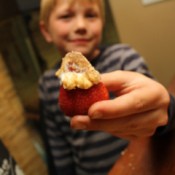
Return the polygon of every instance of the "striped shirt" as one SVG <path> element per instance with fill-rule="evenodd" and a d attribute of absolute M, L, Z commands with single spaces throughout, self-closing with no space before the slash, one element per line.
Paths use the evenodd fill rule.
<path fill-rule="evenodd" d="M 128 141 L 115 137 L 107 133 L 97 131 L 75 130 L 70 127 L 70 122 L 69 117 L 65 116 L 61 111 L 58 105 L 59 88 L 60 84 L 59 79 L 55 77 L 55 73 L 59 65 L 59 64 L 54 68 L 44 73 L 40 80 L 39 90 L 39 94 L 41 102 L 42 118 L 44 125 L 46 137 L 46 142 L 49 149 L 46 151 L 50 152 L 51 162 L 53 161 L 54 166 L 55 170 L 54 175 L 106 175 L 120 155 L 121 151 L 128 145 Z M 124 44 L 117 44 L 100 49 L 101 53 L 97 58 L 93 59 L 91 63 L 100 73 L 104 73 L 109 72 L 116 70 L 123 70 L 134 71 L 139 72 L 147 76 L 152 77 L 146 65 L 144 60 L 135 50 Z"/>

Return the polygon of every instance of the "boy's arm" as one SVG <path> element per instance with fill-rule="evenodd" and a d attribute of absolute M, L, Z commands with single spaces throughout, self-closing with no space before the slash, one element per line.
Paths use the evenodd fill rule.
<path fill-rule="evenodd" d="M 45 145 L 47 160 L 50 175 L 60 175 L 69 174 L 74 175 L 74 167 L 73 163 L 71 150 L 69 145 L 65 138 L 66 137 L 60 130 L 61 127 L 58 126 L 62 124 L 63 123 L 59 124 L 56 120 L 56 117 L 58 117 L 58 114 L 54 114 L 50 111 L 49 100 L 46 98 L 50 96 L 49 95 L 47 88 L 46 88 L 44 80 L 40 79 L 39 91 L 40 103 L 40 120 L 42 137 Z"/>
<path fill-rule="evenodd" d="M 59 131 L 59 127 L 57 126 L 56 122 L 53 117 L 49 114 L 47 110 L 45 110 L 45 107 L 42 101 L 40 103 L 41 114 L 40 112 L 40 120 L 42 127 L 42 135 L 45 147 L 46 153 L 46 157 L 48 165 L 49 173 L 52 175 L 59 175 L 70 174 L 74 175 L 74 167 L 71 154 L 71 149 L 70 149 L 68 144 L 65 140 L 65 136 Z M 65 154 L 63 153 L 66 152 Z"/>
<path fill-rule="evenodd" d="M 42 139 L 44 144 L 46 159 L 47 164 L 49 173 L 49 175 L 53 175 L 56 174 L 55 166 L 54 165 L 53 158 L 51 152 L 50 145 L 49 147 L 48 137 L 46 131 L 46 126 L 44 120 L 45 116 L 44 118 L 44 113 L 42 109 L 44 109 L 44 106 L 42 102 L 40 100 L 40 105 L 39 103 L 40 109 L 40 119 L 39 117 L 40 121 L 39 119 L 40 124 L 39 122 L 40 126 L 40 131 Z"/>

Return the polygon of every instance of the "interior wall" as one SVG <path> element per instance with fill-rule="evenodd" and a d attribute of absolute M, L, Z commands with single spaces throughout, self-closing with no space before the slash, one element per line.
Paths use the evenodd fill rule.
<path fill-rule="evenodd" d="M 147 63 L 153 74 L 158 80 L 166 86 L 168 85 L 171 79 L 175 73 L 175 0 L 169 0 L 147 6 L 143 6 L 140 0 L 109 0 L 111 5 L 112 10 L 121 42 L 130 44 L 133 47 L 146 59 Z"/>
<path fill-rule="evenodd" d="M 27 121 L 21 100 L 20 100 L 16 91 L 7 67 L 4 62 L 4 58 L 0 52 L 0 85 L 1 89 L 0 94 L 0 141 L 4 144 L 6 148 L 9 153 L 9 157 L 4 155 L 0 151 L 0 170 L 1 168 L 0 174 L 12 174 L 39 175 L 48 175 L 46 163 L 44 159 L 44 154 L 41 158 L 41 147 L 39 135 L 31 126 Z M 3 166 L 2 162 L 6 160 L 7 161 L 7 165 L 11 165 L 11 155 L 22 170 L 24 172 L 13 172 L 13 166 L 11 166 L 4 171 L 3 170 Z"/>

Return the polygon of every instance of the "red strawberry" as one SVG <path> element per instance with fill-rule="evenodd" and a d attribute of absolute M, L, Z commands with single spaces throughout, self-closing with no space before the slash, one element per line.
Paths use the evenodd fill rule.
<path fill-rule="evenodd" d="M 82 89 L 78 88 L 71 90 L 67 90 L 62 87 L 64 86 L 61 86 L 60 91 L 59 100 L 59 104 L 61 109 L 67 116 L 82 115 L 86 115 L 88 112 L 89 107 L 94 103 L 98 101 L 105 100 L 109 99 L 108 91 L 107 90 L 103 83 L 101 83 L 101 82 L 97 84 L 88 89 Z"/>
<path fill-rule="evenodd" d="M 110 97 L 108 97 L 108 92 L 106 88 L 103 83 L 100 82 L 100 74 L 80 52 L 77 52 L 73 51 L 66 54 L 62 61 L 61 67 L 59 69 L 56 73 L 56 77 L 57 76 L 62 80 L 60 81 L 62 85 L 60 89 L 59 102 L 60 107 L 63 112 L 67 115 L 69 116 L 80 115 L 84 115 L 88 114 L 88 110 L 91 105 L 97 101 L 106 100 Z"/>

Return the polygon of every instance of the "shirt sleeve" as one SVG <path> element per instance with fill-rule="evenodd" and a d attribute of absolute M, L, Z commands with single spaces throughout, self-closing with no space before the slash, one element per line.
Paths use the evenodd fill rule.
<path fill-rule="evenodd" d="M 155 136 L 160 136 L 164 135 L 168 133 L 175 128 L 175 100 L 174 95 L 173 97 L 170 93 L 169 97 L 170 95 L 170 103 L 168 109 L 168 121 L 167 125 L 159 127 L 157 129 L 155 133 Z"/>
<path fill-rule="evenodd" d="M 133 48 L 129 46 L 126 46 L 123 50 L 123 52 L 121 62 L 121 69 L 124 70 L 136 72 L 138 72 L 145 75 L 146 76 L 151 78 L 154 79 L 154 78 L 148 67 L 146 62 L 144 58 Z"/>

